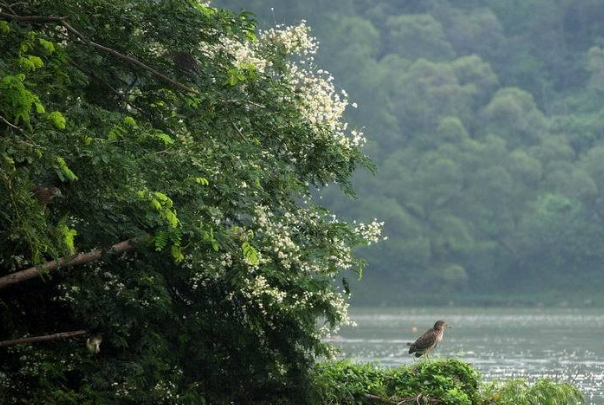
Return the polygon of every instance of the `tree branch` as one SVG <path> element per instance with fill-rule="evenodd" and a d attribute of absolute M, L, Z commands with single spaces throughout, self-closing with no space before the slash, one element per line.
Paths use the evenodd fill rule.
<path fill-rule="evenodd" d="M 86 334 L 89 332 L 86 330 L 77 330 L 79 331 L 65 332 L 48 335 L 45 335 L 33 337 L 29 337 L 9 340 L 0 341 L 0 347 L 10 346 L 18 344 L 35 343 L 45 341 L 55 340 L 62 339 Z"/>
<path fill-rule="evenodd" d="M 60 20 L 61 25 L 65 27 L 67 30 L 75 35 L 85 43 L 96 48 L 113 55 L 128 62 L 144 69 L 166 82 L 182 90 L 189 92 L 200 94 L 197 90 L 186 86 L 176 81 L 154 69 L 133 57 L 125 55 L 113 49 L 89 40 L 82 34 L 70 25 L 65 20 Z"/>
<path fill-rule="evenodd" d="M 10 122 L 4 117 L 1 114 L 0 116 L 0 121 L 4 122 L 7 125 L 12 128 L 21 132 L 23 132 L 23 129 L 15 125 Z"/>
<path fill-rule="evenodd" d="M 68 18 L 66 17 L 42 16 L 37 15 L 23 16 L 1 12 L 0 13 L 0 17 L 5 17 L 3 18 L 11 19 L 24 22 L 61 22 Z"/>
<path fill-rule="evenodd" d="M 111 255 L 120 253 L 133 249 L 135 240 L 132 239 L 115 244 L 107 252 L 99 249 L 87 253 L 83 253 L 67 258 L 62 258 L 58 260 L 49 262 L 38 267 L 33 267 L 10 274 L 6 276 L 0 277 L 0 289 L 22 282 L 41 275 L 44 272 L 48 272 L 63 267 L 70 267 L 98 260 L 107 255 Z"/>
<path fill-rule="evenodd" d="M 16 4 L 18 5 L 18 3 L 12 4 L 10 4 L 0 1 L 0 6 L 4 7 L 10 10 L 12 12 L 10 13 L 16 14 L 12 6 Z"/>
<path fill-rule="evenodd" d="M 199 91 L 193 88 L 184 85 L 163 74 L 133 57 L 125 55 L 113 49 L 89 40 L 81 33 L 65 21 L 69 18 L 67 17 L 41 16 L 37 15 L 23 16 L 1 12 L 0 13 L 0 17 L 25 22 L 57 22 L 85 43 L 98 49 L 111 54 L 117 57 L 146 70 L 166 82 L 182 90 L 196 94 L 199 94 Z"/>
<path fill-rule="evenodd" d="M 132 108 L 138 111 L 142 114 L 148 118 L 151 118 L 149 114 L 133 103 L 128 100 L 128 95 L 121 93 L 105 80 L 100 76 L 91 71 L 80 66 L 72 60 L 69 60 L 70 64 L 81 71 L 86 73 L 93 78 L 95 78 L 104 85 L 110 90 L 122 101 Z"/>
<path fill-rule="evenodd" d="M 241 129 L 238 128 L 234 121 L 231 121 L 233 120 L 229 118 L 229 120 L 233 127 L 239 135 L 245 142 L 250 143 L 250 142 L 243 134 L 241 130 Z"/>

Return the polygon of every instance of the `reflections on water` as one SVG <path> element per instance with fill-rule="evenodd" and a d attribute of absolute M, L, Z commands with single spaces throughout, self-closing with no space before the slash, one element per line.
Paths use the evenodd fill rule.
<path fill-rule="evenodd" d="M 523 377 L 532 380 L 545 377 L 560 381 L 569 381 L 581 387 L 589 403 L 604 403 L 604 309 L 516 309 L 436 308 L 419 309 L 401 308 L 365 308 L 351 310 L 351 317 L 358 325 L 354 328 L 344 328 L 330 340 L 342 349 L 342 358 L 350 357 L 360 361 L 378 361 L 387 366 L 395 366 L 412 363 L 417 360 L 407 353 L 407 342 L 412 342 L 439 319 L 445 320 L 452 328 L 446 331 L 444 339 L 434 352 L 432 357 L 456 357 L 473 364 L 487 379 L 517 377 Z M 418 330 L 414 334 L 414 325 Z"/>

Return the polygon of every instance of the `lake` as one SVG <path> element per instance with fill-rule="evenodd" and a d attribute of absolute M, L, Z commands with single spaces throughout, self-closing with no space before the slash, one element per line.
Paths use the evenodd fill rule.
<path fill-rule="evenodd" d="M 488 379 L 523 377 L 530 381 L 544 377 L 559 381 L 568 381 L 580 387 L 584 393 L 588 403 L 597 404 L 604 403 L 604 309 L 557 309 L 535 308 L 527 309 L 505 308 L 452 308 L 351 308 L 350 313 L 357 326 L 344 328 L 330 340 L 342 350 L 342 358 L 350 358 L 360 361 L 376 361 L 386 366 L 396 366 L 419 361 L 407 353 L 407 342 L 412 342 L 439 319 L 445 320 L 452 328 L 447 330 L 444 339 L 430 357 L 456 357 L 472 364 Z"/>

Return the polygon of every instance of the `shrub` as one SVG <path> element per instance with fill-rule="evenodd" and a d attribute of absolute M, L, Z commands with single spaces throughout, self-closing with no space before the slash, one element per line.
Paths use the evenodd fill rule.
<path fill-rule="evenodd" d="M 481 404 L 498 405 L 546 405 L 579 404 L 584 402 L 584 397 L 578 388 L 568 383 L 558 383 L 548 379 L 539 380 L 531 386 L 523 379 L 511 379 L 504 381 L 497 381 L 484 384 L 481 390 Z"/>
<path fill-rule="evenodd" d="M 348 361 L 322 363 L 316 366 L 314 372 L 314 402 L 321 405 L 404 404 L 485 405 L 569 405 L 583 403 L 584 399 L 578 388 L 568 383 L 558 383 L 545 379 L 539 380 L 530 386 L 524 379 L 513 379 L 500 382 L 482 382 L 479 373 L 469 364 L 457 359 L 448 359 L 431 362 L 423 362 L 396 368 L 383 368 L 374 363 L 359 364 Z"/>
<path fill-rule="evenodd" d="M 448 359 L 432 362 L 421 362 L 408 367 L 390 368 L 381 368 L 375 364 L 354 364 L 348 361 L 318 364 L 315 370 L 316 403 L 329 404 L 354 404 L 375 403 L 381 401 L 385 403 L 416 402 L 434 402 L 453 405 L 467 405 L 477 403 L 480 377 L 477 371 L 468 364 L 456 359 Z"/>

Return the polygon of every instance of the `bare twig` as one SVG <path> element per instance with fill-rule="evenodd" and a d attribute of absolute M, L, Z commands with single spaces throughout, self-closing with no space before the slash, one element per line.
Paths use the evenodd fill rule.
<path fill-rule="evenodd" d="M 74 266 L 98 260 L 107 255 L 117 254 L 133 249 L 135 240 L 132 239 L 115 244 L 108 250 L 97 249 L 87 253 L 78 254 L 72 257 L 60 259 L 55 261 L 51 261 L 36 268 L 36 266 L 13 273 L 6 276 L 0 277 L 0 289 L 25 281 L 38 276 L 45 272 L 49 272 L 61 268 Z"/>
<path fill-rule="evenodd" d="M 0 115 L 0 121 L 4 122 L 7 125 L 12 128 L 21 132 L 24 132 L 23 129 L 15 125 L 10 122 L 4 117 Z"/>
<path fill-rule="evenodd" d="M 44 341 L 63 339 L 76 336 L 86 334 L 89 332 L 86 330 L 78 330 L 78 331 L 55 333 L 56 334 L 38 336 L 14 339 L 10 340 L 0 341 L 0 347 L 11 346 L 11 345 L 31 343 L 36 343 Z"/>
<path fill-rule="evenodd" d="M 45 149 L 45 148 L 35 143 L 35 141 L 28 135 L 27 135 L 26 131 L 19 127 L 11 123 L 4 117 L 0 115 L 0 120 L 10 127 L 20 132 L 29 142 L 19 139 L 15 139 L 14 141 L 21 143 L 33 148 Z"/>
<path fill-rule="evenodd" d="M 13 4 L 10 4 L 0 1 L 0 6 L 3 7 L 7 8 L 12 14 L 16 14 L 14 10 L 15 9 L 12 9 Z"/>
<path fill-rule="evenodd" d="M 62 22 L 69 17 L 41 16 L 37 15 L 21 16 L 16 14 L 12 14 L 0 12 L 0 16 L 5 18 L 25 22 Z M 6 7 L 9 8 L 11 7 Z"/>
<path fill-rule="evenodd" d="M 250 105 L 259 108 L 264 109 L 267 107 L 263 105 L 252 101 L 250 100 L 243 99 L 243 100 L 234 99 L 230 99 L 228 100 L 224 100 L 225 103 L 232 104 L 241 104 L 241 103 Z"/>
<path fill-rule="evenodd" d="M 0 1 L 0 6 L 8 8 L 13 14 L 17 14 L 16 13 L 13 8 L 14 7 L 23 6 L 28 4 L 25 2 L 20 2 L 10 3 L 10 4 L 3 1 Z"/>
<path fill-rule="evenodd" d="M 229 120 L 233 127 L 240 136 L 245 142 L 250 143 L 250 141 L 244 136 L 242 132 L 237 126 L 230 118 Z"/>

